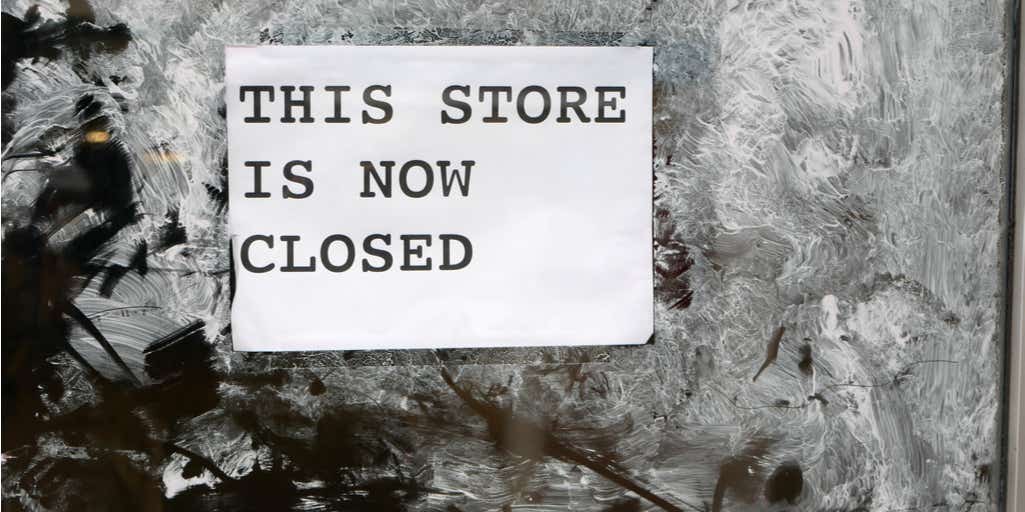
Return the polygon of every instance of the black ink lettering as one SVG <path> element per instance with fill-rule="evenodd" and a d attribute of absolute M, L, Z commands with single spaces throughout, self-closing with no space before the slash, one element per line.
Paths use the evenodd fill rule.
<path fill-rule="evenodd" d="M 432 265 L 430 257 L 423 258 L 423 246 L 430 247 L 431 243 L 431 235 L 423 235 L 401 235 L 400 238 L 403 242 L 403 264 L 399 269 L 405 271 L 423 271 L 430 270 Z M 418 258 L 423 259 L 425 263 L 417 265 L 411 264 L 411 256 L 415 256 Z M 419 241 L 425 243 L 422 246 L 412 247 L 412 241 Z"/>
<path fill-rule="evenodd" d="M 392 194 L 392 169 L 395 163 L 394 161 L 381 161 L 380 164 L 384 167 L 385 175 L 384 181 L 371 161 L 361 161 L 360 163 L 364 172 L 364 190 L 360 193 L 360 197 L 375 197 L 376 194 L 370 190 L 370 180 L 372 175 L 377 184 L 379 190 L 386 198 L 390 198 Z"/>
<path fill-rule="evenodd" d="M 472 245 L 468 239 L 462 235 L 452 234 L 440 234 L 439 238 L 443 243 L 443 263 L 438 268 L 441 270 L 456 270 L 464 268 L 470 263 L 473 254 Z M 459 242 L 463 247 L 464 252 L 462 260 L 456 263 L 451 263 L 450 258 L 451 254 L 449 242 L 453 240 Z"/>
<path fill-rule="evenodd" d="M 378 240 L 382 240 L 386 246 L 391 244 L 391 235 L 377 234 L 368 235 L 364 240 L 363 247 L 365 253 L 381 258 L 382 262 L 380 266 L 371 265 L 365 257 L 362 262 L 362 270 L 365 272 L 382 272 L 388 270 L 392 264 L 392 255 L 387 251 L 373 247 L 373 241 Z"/>
<path fill-rule="evenodd" d="M 504 123 L 508 121 L 508 118 L 500 115 L 499 98 L 499 93 L 505 93 L 507 103 L 512 100 L 512 89 L 508 86 L 481 86 L 479 89 L 479 102 L 485 102 L 485 93 L 490 93 L 492 106 L 491 115 L 483 118 L 482 121 L 486 123 Z"/>
<path fill-rule="evenodd" d="M 364 124 L 382 124 L 387 122 L 392 118 L 393 112 L 393 108 L 389 103 L 372 97 L 372 92 L 379 91 L 384 92 L 385 97 L 391 97 L 391 85 L 371 85 L 364 90 L 363 95 L 364 103 L 368 106 L 376 108 L 382 111 L 383 115 L 379 118 L 373 118 L 365 109 L 362 113 L 362 120 Z"/>
<path fill-rule="evenodd" d="M 270 123 L 270 118 L 261 115 L 261 93 L 268 93 L 268 101 L 274 102 L 274 90 L 273 86 L 240 86 L 239 91 L 240 102 L 245 102 L 246 93 L 252 92 L 254 100 L 253 105 L 252 116 L 247 116 L 242 120 L 246 123 Z"/>
<path fill-rule="evenodd" d="M 462 93 L 464 97 L 469 97 L 470 93 L 470 86 L 461 86 L 453 85 L 445 88 L 442 95 L 443 104 L 457 108 L 463 114 L 461 118 L 456 118 L 449 115 L 446 111 L 442 110 L 441 115 L 441 124 L 459 124 L 464 123 L 470 119 L 472 110 L 469 104 L 463 101 L 452 99 L 452 93 L 456 91 Z"/>
<path fill-rule="evenodd" d="M 271 193 L 262 191 L 262 169 L 270 165 L 270 161 L 247 161 L 243 164 L 248 167 L 252 167 L 254 171 L 254 190 L 251 192 L 246 192 L 243 197 L 250 198 L 267 198 L 271 197 Z"/>
<path fill-rule="evenodd" d="M 414 198 L 420 198 L 426 196 L 430 191 L 433 185 L 433 172 L 429 164 L 422 160 L 411 160 L 403 165 L 400 171 L 399 182 L 400 187 L 405 195 Z M 423 186 L 419 191 L 415 191 L 410 188 L 408 182 L 408 172 L 415 167 L 423 169 L 425 177 L 425 182 Z"/>
<path fill-rule="evenodd" d="M 282 185 L 282 194 L 284 198 L 294 198 L 299 199 L 309 197 L 314 192 L 314 183 L 310 177 L 296 175 L 293 170 L 294 167 L 303 167 L 308 173 L 312 172 L 311 161 L 307 160 L 303 161 L 299 160 L 294 160 L 287 163 L 284 168 L 284 175 L 286 179 L 303 187 L 303 191 L 298 193 L 292 192 L 290 188 L 286 185 Z"/>
<path fill-rule="evenodd" d="M 292 107 L 301 106 L 303 110 L 303 114 L 299 121 L 301 123 L 313 123 L 314 119 L 310 115 L 311 102 L 310 93 L 314 90 L 314 86 L 299 86 L 299 89 L 302 93 L 302 99 L 293 99 L 292 92 L 297 88 L 294 86 L 281 86 L 280 88 L 284 95 L 284 99 L 283 103 L 284 109 L 284 116 L 279 120 L 283 123 L 294 123 L 295 119 L 292 115 Z"/>
<path fill-rule="evenodd" d="M 568 111 L 571 109 L 575 112 L 577 117 L 580 121 L 585 123 L 590 122 L 590 118 L 585 115 L 582 106 L 586 101 L 587 96 L 584 88 L 572 86 L 556 87 L 560 95 L 560 116 L 555 120 L 559 123 L 569 123 L 571 120 L 568 115 Z M 571 101 L 567 98 L 569 92 L 576 94 L 576 99 Z"/>
<path fill-rule="evenodd" d="M 337 234 L 326 237 L 322 244 L 320 257 L 323 267 L 332 272 L 343 272 L 349 269 L 353 264 L 355 257 L 355 249 L 352 241 L 348 236 Z M 333 264 L 329 257 L 330 245 L 336 242 L 341 242 L 346 246 L 347 256 L 345 262 L 339 265 Z"/>
<path fill-rule="evenodd" d="M 342 93 L 350 90 L 350 86 L 340 85 L 330 85 L 324 87 L 325 90 L 333 93 L 334 103 L 334 107 L 333 116 L 323 119 L 327 123 L 350 123 L 350 118 L 342 115 Z"/>
<path fill-rule="evenodd" d="M 598 114 L 594 121 L 597 123 L 624 123 L 626 115 L 625 111 L 620 110 L 618 117 L 606 117 L 605 107 L 610 107 L 613 111 L 617 109 L 617 101 L 615 97 L 608 98 L 604 97 L 606 93 L 617 93 L 619 97 L 625 99 L 625 87 L 606 87 L 600 86 L 595 88 L 598 95 Z"/>
<path fill-rule="evenodd" d="M 311 256 L 307 265 L 303 266 L 296 266 L 294 263 L 294 246 L 295 242 L 299 241 L 301 237 L 297 235 L 283 235 L 278 238 L 286 244 L 286 265 L 280 268 L 280 272 L 314 272 L 316 268 L 316 261 L 315 257 Z"/>
<path fill-rule="evenodd" d="M 274 269 L 275 263 L 269 263 L 266 265 L 257 267 L 251 261 L 249 252 L 253 243 L 257 241 L 262 241 L 270 248 L 274 247 L 273 237 L 269 235 L 252 235 L 244 240 L 240 249 L 240 258 L 243 268 L 249 272 L 254 273 L 264 273 L 269 272 Z"/>
<path fill-rule="evenodd" d="M 467 197 L 469 190 L 471 170 L 476 161 L 469 160 L 465 160 L 460 163 L 463 165 L 465 174 L 465 182 L 458 169 L 453 169 L 450 176 L 448 170 L 449 161 L 438 161 L 437 163 L 440 169 L 443 195 L 448 197 L 452 188 L 453 183 L 458 182 L 458 186 L 463 197 Z"/>
<path fill-rule="evenodd" d="M 522 89 L 517 96 L 517 113 L 521 119 L 530 124 L 537 124 L 542 122 L 546 119 L 550 112 L 551 106 L 551 99 L 547 90 L 541 86 L 531 85 Z M 542 100 L 542 108 L 540 113 L 536 116 L 531 116 L 526 113 L 526 96 L 531 93 L 536 93 L 540 95 Z"/>

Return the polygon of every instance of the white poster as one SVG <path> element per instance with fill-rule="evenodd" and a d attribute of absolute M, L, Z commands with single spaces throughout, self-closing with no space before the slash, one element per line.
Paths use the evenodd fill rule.
<path fill-rule="evenodd" d="M 235 350 L 259 351 L 644 344 L 653 333 L 652 222 L 652 50 L 643 47 L 425 47 L 261 46 L 226 49 L 226 81 L 231 233 L 236 281 L 231 317 Z"/>

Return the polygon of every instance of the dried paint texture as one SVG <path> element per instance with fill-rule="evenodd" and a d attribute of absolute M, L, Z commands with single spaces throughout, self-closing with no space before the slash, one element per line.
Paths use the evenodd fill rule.
<path fill-rule="evenodd" d="M 618 510 L 994 510 L 998 508 L 1003 213 L 1006 173 L 1007 4 L 995 0 L 835 1 L 265 2 L 72 1 L 39 3 L 3 0 L 3 504 L 30 510 Z M 225 225 L 223 46 L 262 44 L 526 44 L 655 45 L 657 342 L 640 348 L 463 350 L 270 355 L 233 353 L 230 348 L 230 270 Z"/>

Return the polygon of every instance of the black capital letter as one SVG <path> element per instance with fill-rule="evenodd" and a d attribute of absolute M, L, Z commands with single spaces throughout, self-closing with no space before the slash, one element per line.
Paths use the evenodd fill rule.
<path fill-rule="evenodd" d="M 294 167 L 302 167 L 308 172 L 312 172 L 311 161 L 292 160 L 286 164 L 284 170 L 285 179 L 303 186 L 303 191 L 299 193 L 292 192 L 287 185 L 282 185 L 282 194 L 284 198 L 305 198 L 311 196 L 314 190 L 314 183 L 310 177 L 296 175 L 293 170 Z"/>
<path fill-rule="evenodd" d="M 351 119 L 342 115 L 342 102 L 341 93 L 349 91 L 351 87 L 342 85 L 324 86 L 325 90 L 333 93 L 334 101 L 334 111 L 333 116 L 323 119 L 327 123 L 349 123 Z"/>
<path fill-rule="evenodd" d="M 332 272 L 343 272 L 349 269 L 352 265 L 354 261 L 355 251 L 352 240 L 348 236 L 337 234 L 326 237 L 321 246 L 321 263 L 326 269 Z M 331 262 L 329 258 L 329 250 L 332 243 L 341 242 L 346 246 L 347 252 L 347 258 L 345 262 L 340 265 L 336 265 Z"/>
<path fill-rule="evenodd" d="M 571 120 L 567 114 L 570 109 L 574 111 L 580 121 L 586 123 L 591 121 L 584 113 L 582 107 L 586 100 L 586 91 L 581 87 L 569 86 L 556 88 L 560 94 L 560 116 L 555 120 L 559 123 L 569 123 Z M 577 97 L 574 101 L 570 101 L 567 96 L 570 92 L 575 93 Z"/>
<path fill-rule="evenodd" d="M 540 86 L 532 85 L 522 89 L 517 96 L 517 112 L 520 118 L 530 124 L 538 124 L 545 120 L 549 114 L 551 107 L 551 99 L 547 90 Z M 529 116 L 526 112 L 525 106 L 526 100 L 526 96 L 532 92 L 540 94 L 542 99 L 542 108 L 540 113 L 535 117 Z"/>
<path fill-rule="evenodd" d="M 262 191 L 262 168 L 270 165 L 270 161 L 247 161 L 243 164 L 248 167 L 252 167 L 254 171 L 254 191 L 245 193 L 243 197 L 250 198 L 267 198 L 271 197 L 271 193 Z"/>
<path fill-rule="evenodd" d="M 372 244 L 373 240 L 382 240 L 386 246 L 390 245 L 391 235 L 379 234 L 373 234 L 368 236 L 364 239 L 363 246 L 364 251 L 370 255 L 376 256 L 382 259 L 382 266 L 374 266 L 369 263 L 365 257 L 362 263 L 362 270 L 365 272 L 382 272 L 388 270 L 392 264 L 392 257 L 390 253 L 381 249 L 374 248 Z"/>
<path fill-rule="evenodd" d="M 617 101 L 615 97 L 606 98 L 605 93 L 617 93 L 620 98 L 625 98 L 625 87 L 608 87 L 600 86 L 594 88 L 598 94 L 598 115 L 595 119 L 595 123 L 624 123 L 626 114 L 625 111 L 620 111 L 618 117 L 606 117 L 605 107 L 610 107 L 613 111 L 617 109 Z"/>
<path fill-rule="evenodd" d="M 316 262 L 315 258 L 311 256 L 307 265 L 303 266 L 296 266 L 294 263 L 294 243 L 300 240 L 301 237 L 297 235 L 283 235 L 278 238 L 282 241 L 286 242 L 286 265 L 280 268 L 280 272 L 314 272 L 316 267 Z"/>
<path fill-rule="evenodd" d="M 274 102 L 274 90 L 273 86 L 240 86 L 240 102 L 245 102 L 246 93 L 249 92 L 253 93 L 254 102 L 253 105 L 253 115 L 244 118 L 244 123 L 269 123 L 271 118 L 261 116 L 261 93 L 267 93 L 269 101 Z"/>
<path fill-rule="evenodd" d="M 509 119 L 499 114 L 499 93 L 504 93 L 506 97 L 506 101 L 511 101 L 512 97 L 512 89 L 508 86 L 481 86 L 479 89 L 479 101 L 484 103 L 485 93 L 491 93 L 492 105 L 491 115 L 481 120 L 486 123 L 505 123 Z"/>
<path fill-rule="evenodd" d="M 400 171 L 399 182 L 400 187 L 404 193 L 409 197 L 416 198 L 421 198 L 427 195 L 430 191 L 433 185 L 433 171 L 430 164 L 422 160 L 411 160 L 403 165 Z M 423 169 L 425 176 L 425 182 L 422 189 L 418 191 L 414 191 L 408 187 L 408 171 L 414 167 L 418 167 Z"/>
<path fill-rule="evenodd" d="M 464 123 L 469 120 L 472 112 L 470 105 L 464 101 L 456 100 L 451 97 L 453 92 L 458 91 L 465 97 L 469 97 L 470 91 L 470 86 L 465 86 L 452 85 L 445 88 L 442 95 L 443 104 L 454 107 L 461 111 L 463 115 L 459 118 L 452 117 L 446 111 L 442 110 L 441 115 L 441 124 L 459 124 Z"/>
<path fill-rule="evenodd" d="M 285 96 L 284 103 L 284 109 L 285 115 L 281 118 L 281 122 L 286 123 L 294 123 L 295 119 L 292 115 L 292 107 L 297 106 L 301 106 L 303 110 L 303 116 L 299 119 L 300 123 L 313 123 L 314 119 L 310 115 L 310 92 L 313 92 L 314 86 L 298 86 L 302 94 L 302 99 L 298 100 L 292 98 L 292 93 L 295 89 L 295 86 L 281 86 L 281 89 Z"/>
<path fill-rule="evenodd" d="M 430 270 L 432 265 L 430 257 L 423 258 L 423 246 L 412 247 L 411 242 L 416 241 L 423 242 L 425 246 L 430 247 L 431 243 L 431 235 L 421 234 L 423 235 L 401 235 L 400 238 L 403 242 L 404 252 L 403 264 L 399 270 L 408 271 Z M 413 265 L 411 262 L 411 255 L 425 260 L 424 264 Z"/>
<path fill-rule="evenodd" d="M 443 263 L 439 267 L 440 270 L 457 270 L 466 267 L 471 261 L 473 252 L 472 245 L 468 239 L 462 235 L 452 234 L 442 234 L 438 236 L 443 242 Z M 450 247 L 449 242 L 452 240 L 459 242 L 464 247 L 464 253 L 462 261 L 455 263 L 450 263 Z"/>
<path fill-rule="evenodd" d="M 392 106 L 387 102 L 375 99 L 370 94 L 375 91 L 383 91 L 386 98 L 391 96 L 391 85 L 371 85 L 364 90 L 363 99 L 366 105 L 379 109 L 384 113 L 381 118 L 372 118 L 365 109 L 362 113 L 362 120 L 364 124 L 382 124 L 387 122 L 392 118 L 393 112 Z"/>
<path fill-rule="evenodd" d="M 390 198 L 392 193 L 392 169 L 395 163 L 394 161 L 381 161 L 381 166 L 384 167 L 385 175 L 383 179 L 378 173 L 376 168 L 371 161 L 361 161 L 360 163 L 364 172 L 364 190 L 360 193 L 360 197 L 374 197 L 377 195 L 370 190 L 370 181 L 372 176 L 382 194 L 387 198 Z"/>
<path fill-rule="evenodd" d="M 267 244 L 268 248 L 273 248 L 273 237 L 269 235 L 252 235 L 244 240 L 241 246 L 240 253 L 240 259 L 243 267 L 248 271 L 252 273 L 265 273 L 274 269 L 275 266 L 273 262 L 261 267 L 254 266 L 250 258 L 249 253 L 252 244 L 257 241 L 261 241 Z"/>

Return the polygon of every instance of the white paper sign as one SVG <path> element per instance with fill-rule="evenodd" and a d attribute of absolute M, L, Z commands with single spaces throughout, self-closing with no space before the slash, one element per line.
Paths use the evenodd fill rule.
<path fill-rule="evenodd" d="M 235 350 L 255 351 L 627 344 L 645 343 L 653 333 L 652 221 L 652 50 L 644 47 L 415 47 L 265 46 L 226 49 L 226 91 L 229 158 L 230 224 L 236 279 L 232 321 Z"/>

